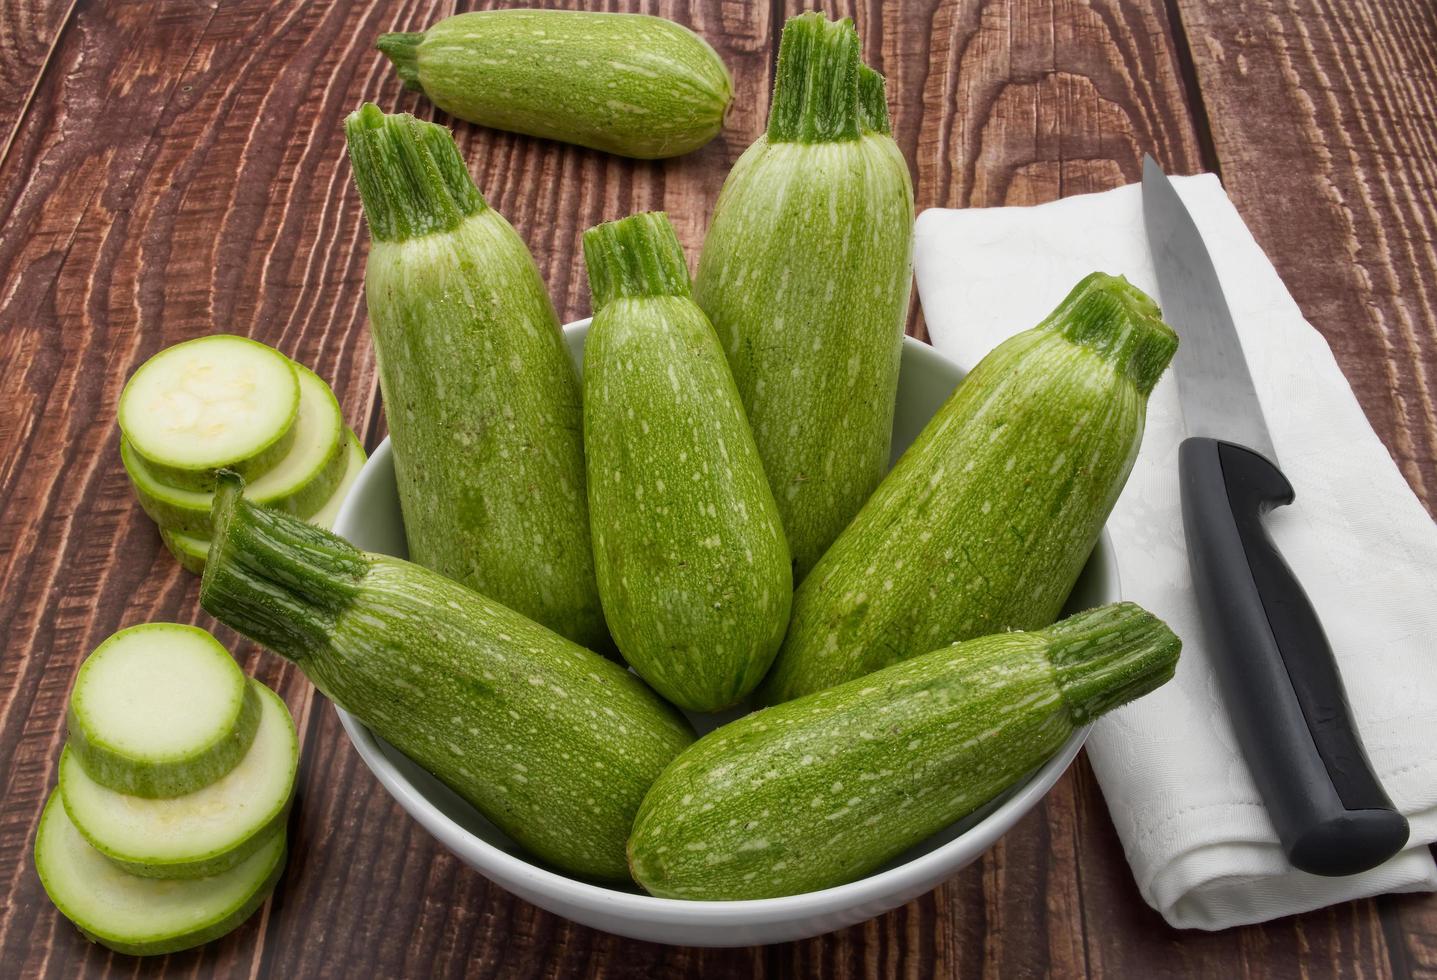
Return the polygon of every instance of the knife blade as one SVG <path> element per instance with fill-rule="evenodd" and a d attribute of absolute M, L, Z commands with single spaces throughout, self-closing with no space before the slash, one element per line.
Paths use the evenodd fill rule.
<path fill-rule="evenodd" d="M 1409 828 L 1377 780 L 1352 717 L 1337 664 L 1315 609 L 1263 526 L 1262 515 L 1295 499 L 1294 488 L 1280 470 L 1234 322 L 1208 249 L 1174 186 L 1151 157 L 1145 155 L 1142 190 L 1145 227 L 1165 317 L 1180 337 L 1173 368 L 1188 434 L 1179 451 L 1181 501 L 1189 561 L 1209 655 L 1240 747 L 1291 865 L 1317 875 L 1347 875 L 1373 868 L 1403 849 Z"/>

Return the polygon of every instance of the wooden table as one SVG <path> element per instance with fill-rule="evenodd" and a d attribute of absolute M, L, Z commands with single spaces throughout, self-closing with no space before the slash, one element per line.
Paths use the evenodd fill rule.
<path fill-rule="evenodd" d="M 334 384 L 350 422 L 373 446 L 383 427 L 361 295 L 366 235 L 344 154 L 340 120 L 363 99 L 433 117 L 369 46 L 379 31 L 419 28 L 454 10 L 448 2 L 5 0 L 0 8 L 0 629 L 0 976 L 107 974 L 330 976 L 751 975 L 1362 977 L 1437 975 L 1437 898 L 1386 897 L 1219 935 L 1173 932 L 1139 898 L 1090 771 L 1082 763 L 980 862 L 909 906 L 841 933 L 787 946 L 709 952 L 642 944 L 587 930 L 516 900 L 461 864 L 402 814 L 351 750 L 331 709 L 293 668 L 220 630 L 248 668 L 287 697 L 305 745 L 289 867 L 273 899 L 239 931 L 200 950 L 141 963 L 88 944 L 45 901 L 29 855 L 41 803 L 54 781 L 66 694 L 78 661 L 112 630 L 149 619 L 215 624 L 197 608 L 197 581 L 174 565 L 132 497 L 118 459 L 114 404 L 131 369 L 166 344 L 220 330 L 253 335 L 308 363 Z M 867 60 L 888 75 L 897 138 L 914 172 L 919 207 L 1027 204 L 1136 181 L 1144 150 L 1176 173 L 1215 170 L 1311 320 L 1329 339 L 1374 426 L 1429 509 L 1437 499 L 1437 21 L 1431 0 L 869 0 L 827 4 L 858 19 Z M 583 227 L 639 209 L 667 208 L 689 250 L 696 250 L 726 169 L 763 127 L 779 26 L 800 2 L 610 0 L 595 6 L 663 13 L 695 28 L 719 50 L 736 77 L 737 99 L 723 136 L 691 157 L 648 164 L 460 125 L 457 134 L 483 191 L 528 240 L 565 320 L 589 312 L 577 241 Z"/>

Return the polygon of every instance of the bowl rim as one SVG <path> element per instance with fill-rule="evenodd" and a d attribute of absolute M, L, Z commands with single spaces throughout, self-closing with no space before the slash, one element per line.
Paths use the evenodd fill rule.
<path fill-rule="evenodd" d="M 977 823 L 943 844 L 909 860 L 848 883 L 824 889 L 776 898 L 718 901 L 665 898 L 606 887 L 539 866 L 470 832 L 440 809 L 397 769 L 368 727 L 334 703 L 341 724 L 365 764 L 403 809 L 442 843 L 499 884 L 563 898 L 567 902 L 622 917 L 638 916 L 649 922 L 664 925 L 691 925 L 696 916 L 709 925 L 747 925 L 758 919 L 782 921 L 840 911 L 878 902 L 922 882 L 938 883 L 987 850 L 1054 786 L 1084 745 L 1093 725 L 1078 728 L 1052 755 Z M 371 454 L 335 520 L 336 529 L 347 525 L 365 487 L 392 453 L 387 435 Z M 1121 596 L 1121 587 L 1106 527 L 1094 549 L 1106 553 L 1104 595 Z M 905 353 L 952 368 L 958 365 L 921 340 L 904 336 Z M 591 317 L 564 324 L 565 336 L 588 327 Z"/>

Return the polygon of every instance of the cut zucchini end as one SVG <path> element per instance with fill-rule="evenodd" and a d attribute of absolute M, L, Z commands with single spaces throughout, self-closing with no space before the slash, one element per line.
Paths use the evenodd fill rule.
<path fill-rule="evenodd" d="M 823 143 L 853 140 L 860 137 L 859 76 L 861 63 L 858 37 L 851 18 L 831 21 L 823 13 L 815 11 L 790 17 L 783 27 L 767 132 L 769 142 Z"/>
<path fill-rule="evenodd" d="M 1154 300 L 1123 277 L 1094 272 L 1083 278 L 1038 328 L 1053 329 L 1075 344 L 1088 348 L 1112 364 L 1116 370 L 1129 377 L 1139 391 L 1145 396 L 1152 390 L 1174 356 L 1179 342 L 1175 331 L 1163 321 L 1160 308 Z"/>
<path fill-rule="evenodd" d="M 471 178 L 451 134 L 443 127 L 419 120 L 407 113 L 386 114 L 372 103 L 365 103 L 345 120 L 345 138 L 371 237 L 381 241 L 402 241 L 452 229 L 469 217 L 488 207 Z"/>
<path fill-rule="evenodd" d="M 425 36 L 424 32 L 392 32 L 381 34 L 376 41 L 375 48 L 385 55 L 393 64 L 406 90 L 420 92 L 424 91 L 419 77 L 418 56 L 418 49 Z"/>
<path fill-rule="evenodd" d="M 97 782 L 130 795 L 152 798 L 183 795 L 214 781 L 234 767 L 248 750 L 259 724 L 261 706 L 238 663 L 214 637 L 198 627 L 167 623 L 147 623 L 121 630 L 102 643 L 81 665 L 71 695 L 67 719 L 70 742 L 84 767 Z"/>
<path fill-rule="evenodd" d="M 229 871 L 212 877 L 181 881 L 164 881 L 133 876 L 118 868 L 87 843 L 71 821 L 57 791 L 52 793 L 42 813 L 34 851 L 35 866 L 45 891 L 58 910 L 89 939 L 118 952 L 137 956 L 165 954 L 200 945 L 234 930 L 261 906 L 283 873 L 287 840 L 283 829 L 276 830 L 253 854 Z"/>
<path fill-rule="evenodd" d="M 619 297 L 674 296 L 687 297 L 691 291 L 690 278 L 684 253 L 666 213 L 659 211 L 639 213 L 589 228 L 583 235 L 583 249 L 595 312 L 599 311 Z"/>
<path fill-rule="evenodd" d="M 292 798 L 298 767 L 298 741 L 293 720 L 282 698 L 260 682 L 251 678 L 248 682 L 262 708 L 259 729 L 247 753 L 234 768 L 214 782 L 185 796 L 150 800 L 119 793 L 93 780 L 68 746 L 62 753 L 59 770 L 59 790 L 69 819 L 90 845 L 123 870 L 138 876 L 171 879 L 207 877 L 227 871 L 249 857 L 284 823 Z"/>
<path fill-rule="evenodd" d="M 244 337 L 222 334 L 195 339 L 164 349 L 143 363 L 128 381 L 119 399 L 118 424 L 133 448 L 170 485 L 191 489 L 206 489 L 213 485 L 214 471 L 227 466 L 257 476 L 282 456 L 299 408 L 299 380 L 291 360 L 274 349 Z"/>

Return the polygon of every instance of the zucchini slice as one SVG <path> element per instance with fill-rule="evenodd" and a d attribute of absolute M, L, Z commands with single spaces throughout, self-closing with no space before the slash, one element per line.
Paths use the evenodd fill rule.
<path fill-rule="evenodd" d="M 320 509 L 307 518 L 309 522 L 325 529 L 331 529 L 350 488 L 362 469 L 367 457 L 357 437 L 352 431 L 347 434 L 346 463 L 343 478 Z M 210 546 L 210 538 L 161 528 L 160 532 L 163 542 L 182 567 L 195 574 L 202 574 Z"/>
<path fill-rule="evenodd" d="M 258 732 L 243 760 L 220 779 L 187 795 L 166 799 L 146 799 L 115 792 L 92 779 L 69 747 L 62 753 L 59 784 L 67 815 L 89 844 L 127 872 L 147 878 L 203 878 L 230 870 L 262 847 L 284 821 L 292 795 L 298 763 L 298 743 L 293 721 L 282 698 L 253 678 L 249 682 L 263 706 Z"/>
<path fill-rule="evenodd" d="M 118 952 L 134 955 L 157 955 L 190 948 L 227 934 L 248 918 L 264 901 L 283 871 L 286 846 L 284 831 L 278 829 L 252 855 L 231 870 L 209 878 L 169 881 L 141 878 L 126 873 L 90 846 L 71 822 L 57 792 L 52 794 L 43 811 L 35 844 L 35 863 L 41 882 L 52 902 L 87 938 Z"/>
<path fill-rule="evenodd" d="M 340 407 L 330 387 L 309 369 L 295 363 L 300 393 L 299 411 L 289 452 L 266 472 L 247 483 L 246 496 L 263 506 L 308 518 L 326 503 L 346 472 L 345 428 Z M 144 511 L 164 530 L 200 537 L 209 536 L 212 492 L 174 486 L 126 437 L 121 444 L 121 457 Z"/>
<path fill-rule="evenodd" d="M 261 702 L 232 655 L 211 635 L 198 627 L 168 623 L 145 623 L 122 630 L 105 640 L 82 664 L 72 689 L 67 716 L 69 744 L 93 780 L 118 792 L 149 798 L 181 796 L 210 784 L 234 768 L 249 749 L 260 723 Z"/>
<path fill-rule="evenodd" d="M 191 489 L 212 489 L 217 468 L 232 468 L 249 478 L 257 477 L 281 459 L 287 451 L 300 403 L 299 381 L 293 363 L 277 350 L 247 338 L 231 335 L 212 335 L 185 342 L 160 351 L 140 366 L 123 389 L 119 402 L 118 423 L 126 439 L 162 481 Z"/>

